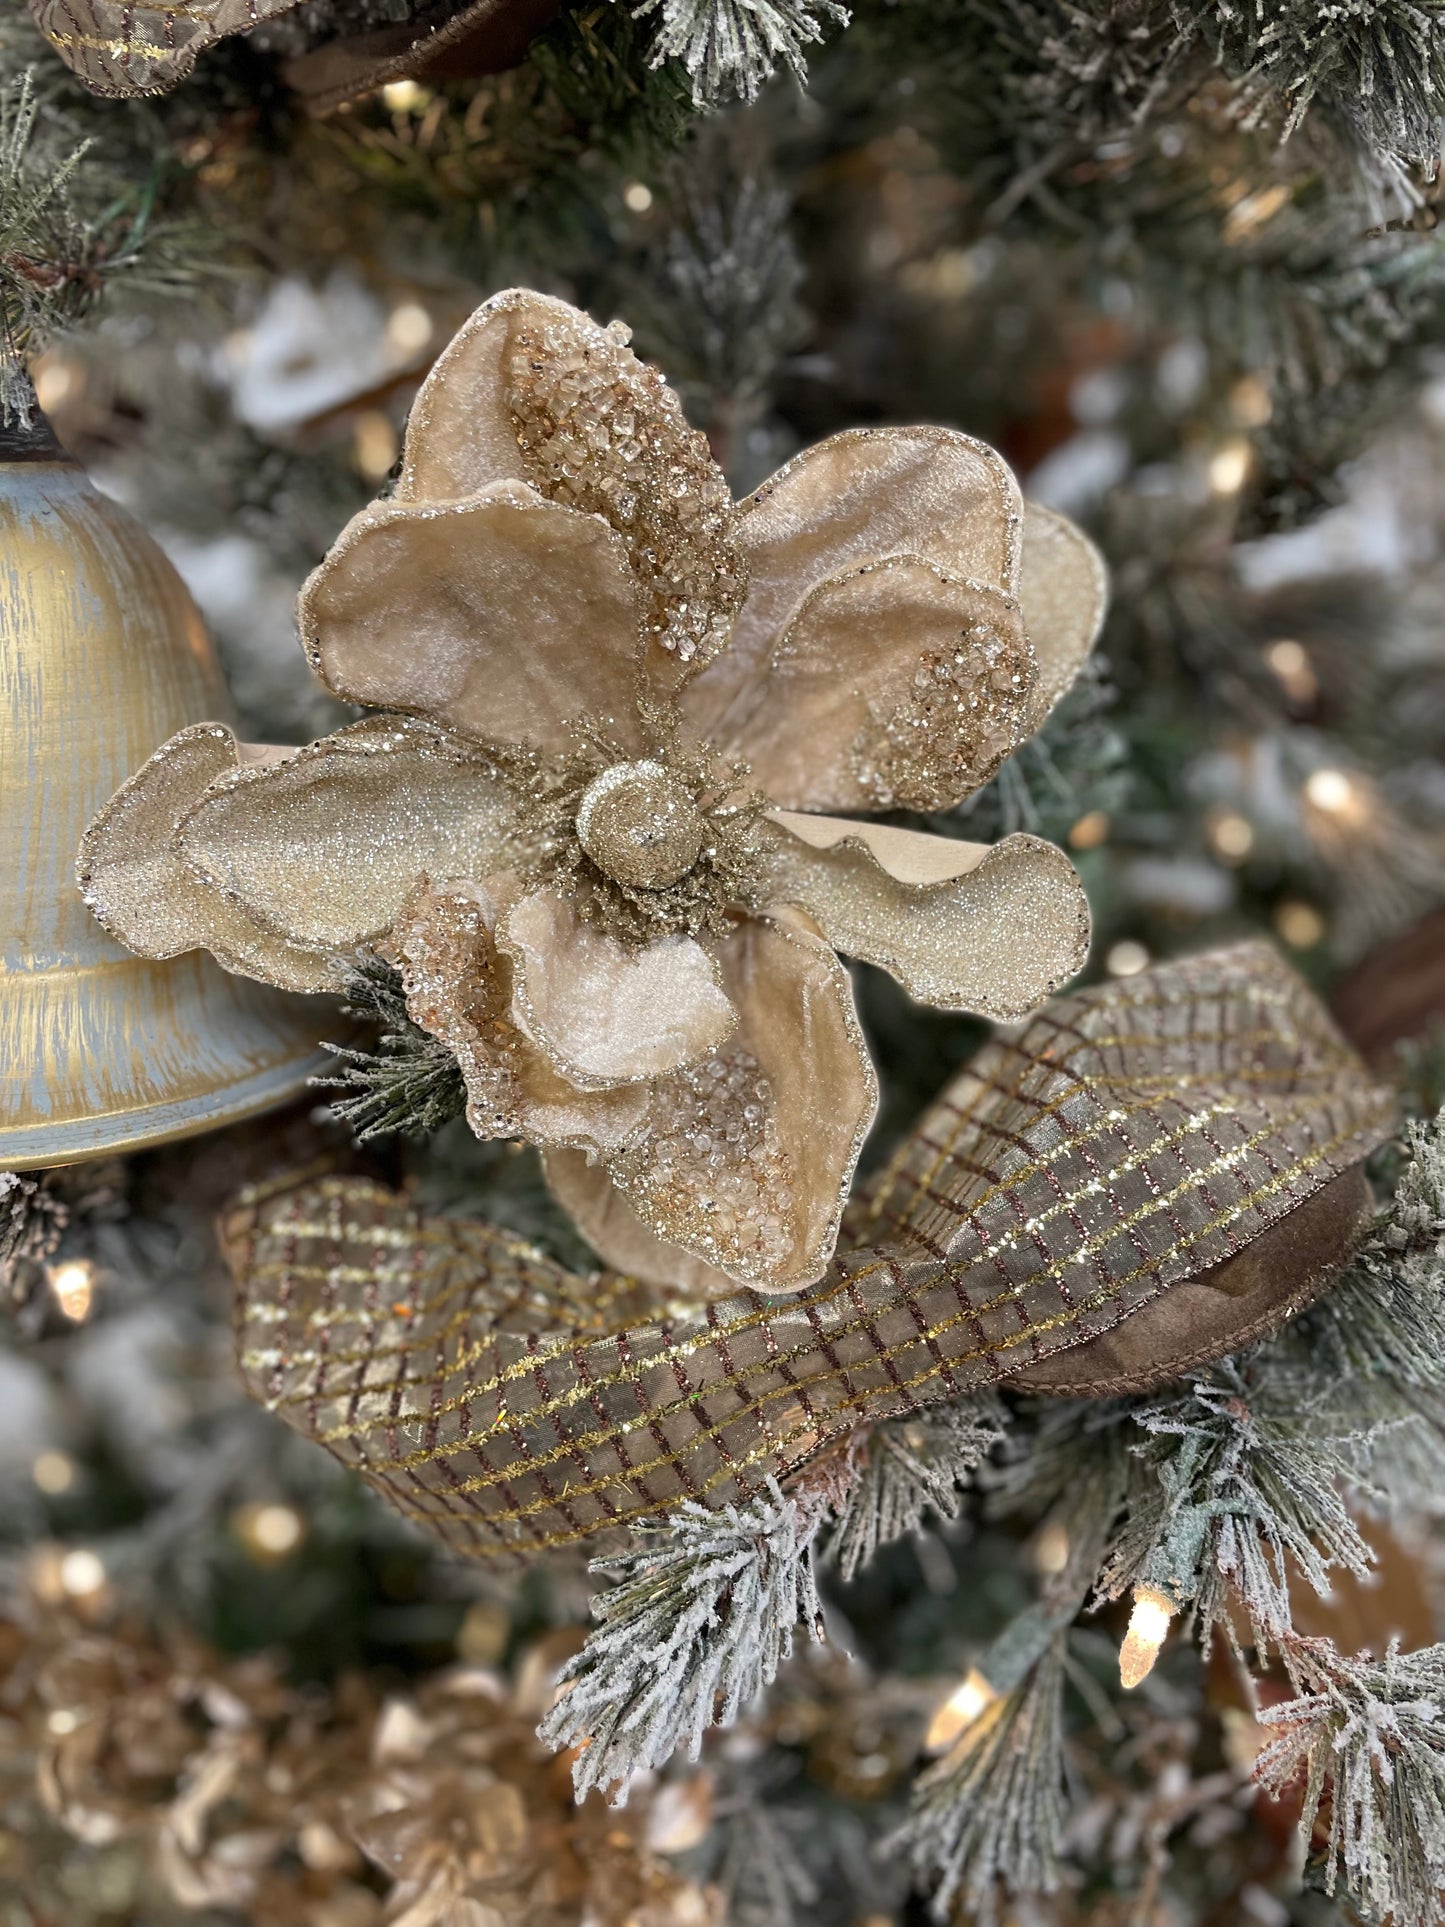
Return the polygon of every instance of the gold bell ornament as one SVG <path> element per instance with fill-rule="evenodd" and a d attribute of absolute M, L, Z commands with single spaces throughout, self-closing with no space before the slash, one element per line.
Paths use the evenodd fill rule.
<path fill-rule="evenodd" d="M 0 1170 L 36 1168 L 130 1151 L 234 1121 L 297 1095 L 324 1058 L 317 1046 L 320 1006 L 228 973 L 201 951 L 158 962 L 139 959 L 106 934 L 82 901 L 75 877 L 76 848 L 90 818 L 123 780 L 178 728 L 231 713 L 224 682 L 200 615 L 174 568 L 144 529 L 63 453 L 38 409 L 32 425 L 0 429 Z"/>

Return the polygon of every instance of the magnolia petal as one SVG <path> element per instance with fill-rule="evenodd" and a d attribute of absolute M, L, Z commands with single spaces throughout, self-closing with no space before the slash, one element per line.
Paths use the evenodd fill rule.
<path fill-rule="evenodd" d="M 810 591 L 729 716 L 738 731 L 727 747 L 746 758 L 761 789 L 783 806 L 828 809 L 946 809 L 979 787 L 1029 734 L 1025 721 L 1037 677 L 1018 603 L 997 589 L 959 578 L 921 556 L 899 555 L 831 577 Z"/>
<path fill-rule="evenodd" d="M 459 880 L 420 886 L 407 901 L 385 950 L 402 973 L 409 1015 L 456 1055 L 467 1089 L 467 1120 L 479 1139 L 520 1138 L 537 1144 L 575 1146 L 590 1154 L 617 1150 L 637 1132 L 648 1110 L 646 1093 L 635 1086 L 594 1093 L 569 1085 L 512 1022 L 513 974 L 510 959 L 497 948 L 494 934 L 511 896 L 502 879 L 479 882 Z"/>
<path fill-rule="evenodd" d="M 739 1012 L 739 1030 L 709 1061 L 652 1085 L 648 1124 L 635 1142 L 602 1162 L 626 1209 L 572 1161 L 548 1161 L 554 1188 L 605 1261 L 673 1289 L 692 1288 L 714 1275 L 776 1293 L 795 1292 L 823 1275 L 833 1252 L 856 1161 L 876 1108 L 877 1083 L 857 1022 L 848 974 L 811 924 L 788 909 L 745 921 L 718 949 L 724 980 Z M 688 1254 L 687 1266 L 675 1261 L 669 1246 Z M 649 1251 L 638 1225 L 659 1244 Z"/>
<path fill-rule="evenodd" d="M 751 574 L 748 595 L 734 625 L 732 642 L 688 692 L 688 707 L 703 734 L 746 756 L 747 725 L 755 713 L 754 682 L 807 596 L 823 582 L 882 558 L 906 554 L 933 563 L 953 576 L 1012 594 L 1016 587 L 1022 502 L 1013 476 L 997 453 L 966 435 L 943 428 L 848 430 L 804 451 L 741 504 L 736 537 Z"/>
<path fill-rule="evenodd" d="M 1014 835 L 991 847 L 846 819 L 770 812 L 773 886 L 781 900 L 801 904 L 840 950 L 891 972 L 912 996 L 931 1005 L 1011 1021 L 1034 1009 L 1081 969 L 1087 957 L 1090 931 L 1088 902 L 1072 865 L 1060 849 L 1031 835 Z"/>
<path fill-rule="evenodd" d="M 737 510 L 705 436 L 687 423 L 678 398 L 658 371 L 638 358 L 621 323 L 604 327 L 565 302 L 513 289 L 489 302 L 465 325 L 422 389 L 409 428 L 401 488 L 403 500 L 437 502 L 500 486 L 513 477 L 574 514 L 599 517 L 613 528 L 624 548 L 636 597 L 637 636 L 648 680 L 659 690 L 675 690 L 724 645 L 746 590 L 746 569 L 732 538 Z M 585 603 L 573 615 L 586 628 Z"/>
<path fill-rule="evenodd" d="M 389 928 L 421 874 L 462 875 L 493 869 L 515 820 L 512 798 L 483 754 L 467 740 L 406 717 L 370 717 L 296 752 L 284 761 L 232 771 L 212 783 L 186 812 L 178 832 L 178 847 L 187 869 L 261 924 L 294 944 L 331 951 L 349 951 L 372 942 Z"/>
<path fill-rule="evenodd" d="M 553 1147 L 543 1150 L 544 1173 L 552 1193 L 611 1271 L 661 1289 L 668 1301 L 679 1301 L 682 1307 L 727 1297 L 737 1291 L 737 1282 L 724 1271 L 656 1235 L 645 1224 L 611 1176 L 606 1162 L 576 1149 Z"/>
<path fill-rule="evenodd" d="M 1025 735 L 1034 733 L 1075 680 L 1096 641 L 1105 613 L 1108 586 L 1106 564 L 1093 543 L 1070 520 L 1033 502 L 1025 504 L 1019 594 L 1025 626 L 1039 670 L 1025 715 Z"/>
<path fill-rule="evenodd" d="M 316 671 L 343 700 L 416 713 L 489 742 L 530 744 L 550 752 L 568 749 L 583 718 L 606 719 L 622 751 L 642 746 L 633 704 L 639 617 L 624 545 L 603 520 L 549 502 L 520 482 L 500 482 L 462 500 L 435 504 L 379 502 L 355 517 L 302 589 L 297 615 L 303 644 Z"/>
<path fill-rule="evenodd" d="M 582 1090 L 597 1090 L 663 1076 L 709 1056 L 736 1027 L 736 1013 L 723 988 L 717 963 L 699 943 L 684 935 L 665 936 L 643 946 L 627 945 L 582 920 L 572 903 L 554 891 L 533 892 L 509 908 L 497 922 L 497 943 L 513 964 L 513 1017 L 566 1081 Z"/>
<path fill-rule="evenodd" d="M 443 351 L 420 388 L 409 417 L 396 499 L 413 502 L 449 501 L 472 495 L 495 481 L 525 478 L 515 423 L 507 404 L 507 364 L 514 330 L 519 319 L 571 313 L 568 304 L 525 289 L 511 289 L 497 294 L 476 310 Z"/>
<path fill-rule="evenodd" d="M 114 795 L 88 826 L 79 848 L 76 873 L 83 897 L 104 927 L 139 955 L 163 960 L 195 948 L 206 948 L 228 969 L 286 989 L 312 991 L 335 988 L 337 973 L 331 957 L 289 944 L 187 870 L 175 845 L 176 823 L 211 783 L 235 771 L 242 757 L 266 754 L 238 743 L 229 727 L 201 722 L 174 735 Z"/>

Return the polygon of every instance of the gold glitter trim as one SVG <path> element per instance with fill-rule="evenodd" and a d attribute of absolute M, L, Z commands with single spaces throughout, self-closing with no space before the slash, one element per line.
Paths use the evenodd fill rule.
<path fill-rule="evenodd" d="M 1089 949 L 1091 915 L 1081 884 L 1065 853 L 1039 838 L 1021 834 L 984 846 L 848 819 L 775 811 L 768 813 L 772 893 L 807 910 L 837 949 L 890 971 L 913 997 L 943 1009 L 972 1011 L 1009 1022 L 1035 1008 L 1083 968 Z"/>

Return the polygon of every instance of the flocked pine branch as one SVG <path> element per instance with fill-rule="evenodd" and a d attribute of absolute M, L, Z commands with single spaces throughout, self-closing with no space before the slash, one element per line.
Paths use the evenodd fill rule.
<path fill-rule="evenodd" d="M 1343 1656 L 1325 1639 L 1294 1640 L 1288 1662 L 1302 1696 L 1261 1712 L 1262 1722 L 1281 1731 L 1256 1761 L 1255 1773 L 1267 1788 L 1279 1793 L 1305 1775 L 1301 1835 L 1310 1840 L 1323 1807 L 1327 1814 L 1322 1873 L 1327 1892 L 1343 1884 L 1374 1920 L 1400 1927 L 1437 1927 L 1445 1881 L 1445 1644 L 1405 1655 L 1393 1645 L 1382 1658 Z"/>
<path fill-rule="evenodd" d="M 358 1143 L 389 1134 L 427 1136 L 465 1110 L 466 1088 L 456 1056 L 409 1017 L 399 973 L 379 961 L 363 960 L 346 986 L 347 1012 L 381 1026 L 375 1050 L 328 1043 L 341 1066 L 333 1074 L 312 1079 L 314 1085 L 345 1093 L 331 1100 L 332 1112 L 349 1125 Z"/>
<path fill-rule="evenodd" d="M 847 24 L 850 15 L 838 0 L 645 0 L 636 10 L 637 17 L 659 16 L 651 63 L 656 66 L 669 59 L 680 60 L 689 77 L 696 106 L 715 105 L 734 97 L 750 102 L 782 63 L 801 81 L 807 73 L 803 49 L 824 39 L 824 23 Z"/>
<path fill-rule="evenodd" d="M 827 1551 L 846 1581 L 871 1560 L 878 1548 L 919 1529 L 930 1512 L 947 1521 L 958 1516 L 962 1495 L 975 1469 L 1003 1438 L 1003 1410 L 996 1400 L 987 1398 L 976 1403 L 942 1405 L 915 1418 L 879 1426 L 870 1434 L 859 1460 L 856 1480 L 844 1497 Z"/>
<path fill-rule="evenodd" d="M 1105 1435 L 1118 1441 L 1128 1470 L 1097 1589 L 1108 1600 L 1142 1585 L 1195 1612 L 1205 1644 L 1221 1625 L 1234 1637 L 1238 1602 L 1257 1645 L 1275 1647 L 1292 1636 L 1291 1581 L 1325 1592 L 1338 1570 L 1362 1575 L 1373 1561 L 1353 1504 L 1384 1499 L 1383 1486 L 1429 1491 L 1445 1470 L 1445 1119 L 1411 1127 L 1395 1196 L 1346 1274 L 1311 1310 L 1259 1348 L 1192 1373 L 1159 1394 L 1112 1402 L 1052 1405 L 1038 1412 L 1032 1428 L 1014 1427 L 1019 1454 L 993 1481 L 1003 1508 L 1052 1506 L 1075 1474 L 1076 1457 Z"/>
<path fill-rule="evenodd" d="M 997 775 L 946 820 L 935 819 L 931 825 L 945 833 L 961 823 L 968 838 L 990 840 L 1023 830 L 1061 842 L 1078 819 L 1096 810 L 1109 814 L 1123 806 L 1129 786 L 1128 745 L 1111 718 L 1117 695 L 1102 657 L 1089 658 L 1076 682 L 1040 732 L 1004 763 Z"/>
<path fill-rule="evenodd" d="M 715 455 L 740 493 L 756 479 L 750 469 L 755 452 L 748 429 L 766 412 L 767 398 L 787 354 L 798 345 L 805 331 L 797 296 L 803 280 L 802 261 L 791 230 L 792 198 L 760 165 L 741 123 L 730 119 L 705 126 L 670 168 L 654 237 L 625 284 L 623 311 L 634 321 L 638 348 L 668 370 L 669 379 L 681 387 L 694 419 L 706 429 Z"/>
<path fill-rule="evenodd" d="M 978 1704 L 947 1752 L 915 1785 L 910 1818 L 894 1842 L 906 1848 L 921 1878 L 932 1887 L 935 1918 L 953 1919 L 955 1902 L 983 1927 L 992 1927 L 999 1895 L 1053 1891 L 1066 1812 L 1063 1707 L 1069 1629 L 1092 1589 L 1119 1508 L 1124 1468 L 1118 1443 L 1106 1425 L 1057 1456 L 1047 1446 L 1041 1458 L 1056 1479 L 1059 1503 L 1049 1514 L 1064 1556 L 1042 1580 L 1037 1602 L 1012 1616 L 977 1658 L 967 1678 Z M 1007 1471 L 1000 1476 L 1000 1491 L 1009 1491 Z"/>
<path fill-rule="evenodd" d="M 708 1726 L 731 1723 L 774 1678 L 793 1647 L 794 1629 L 800 1621 L 821 1639 L 821 1610 L 813 1569 L 813 1543 L 825 1511 L 818 1500 L 789 1497 L 771 1480 L 767 1492 L 752 1501 L 712 1510 L 689 1500 L 664 1525 L 641 1525 L 635 1549 L 593 1562 L 591 1571 L 612 1575 L 618 1583 L 593 1601 L 597 1626 L 563 1675 L 564 1690 L 538 1731 L 553 1748 L 580 1747 L 572 1772 L 578 1795 L 600 1787 L 621 1801 L 634 1773 L 659 1767 L 681 1746 L 695 1759 Z"/>
<path fill-rule="evenodd" d="M 1421 1422 L 1395 1435 L 1389 1462 L 1380 1468 L 1394 1490 L 1403 1474 L 1432 1485 L 1438 1480 L 1445 1429 L 1445 1114 L 1427 1124 L 1411 1120 L 1404 1135 L 1405 1160 L 1391 1201 L 1345 1276 L 1302 1318 L 1280 1335 L 1269 1350 L 1297 1371 L 1312 1369 L 1323 1382 L 1335 1385 L 1361 1422 L 1385 1423 L 1414 1416 Z"/>
<path fill-rule="evenodd" d="M 71 184 L 90 144 L 83 142 L 60 154 L 42 152 L 39 137 L 40 108 L 29 72 L 0 89 L 0 360 L 0 422 L 30 425 L 35 402 L 24 365 L 57 327 L 82 312 L 95 291 L 94 238 L 72 205 Z"/>
<path fill-rule="evenodd" d="M 1283 105 L 1285 133 L 1294 131 L 1317 102 L 1339 113 L 1369 148 L 1413 160 L 1437 158 L 1445 106 L 1445 6 L 1438 0 L 1290 0 L 1193 3 L 1174 1 L 1179 20 L 1214 39 L 1226 64 L 1245 74 L 1246 87 L 1263 103 Z"/>
<path fill-rule="evenodd" d="M 0 1302 L 22 1299 L 30 1274 L 56 1250 L 69 1218 L 68 1208 L 42 1178 L 28 1173 L 0 1170 Z"/>
<path fill-rule="evenodd" d="M 1274 1645 L 1291 1630 L 1289 1581 L 1293 1569 L 1322 1595 L 1337 1569 L 1364 1575 L 1373 1558 L 1345 1499 L 1346 1490 L 1370 1490 L 1368 1467 L 1381 1430 L 1355 1421 L 1313 1374 L 1258 1360 L 1224 1361 L 1206 1373 L 1192 1374 L 1170 1393 L 1135 1408 L 1128 1418 L 1137 1431 L 1124 1516 L 1100 1580 L 1100 1596 L 1112 1599 L 1137 1586 L 1163 1594 L 1179 1609 L 1194 1607 L 1205 1648 L 1220 1625 L 1233 1636 L 1232 1603 L 1242 1603 L 1257 1646 Z"/>
<path fill-rule="evenodd" d="M 1065 1816 L 1063 1776 L 1063 1705 L 1067 1634 L 1059 1630 L 1019 1686 L 983 1709 L 946 1756 L 919 1776 L 907 1838 L 916 1866 L 937 1883 L 931 1903 L 935 1919 L 950 1920 L 958 1900 L 969 1919 L 990 1922 L 1000 1886 L 1015 1892 L 1048 1893 L 1057 1887 L 1059 1851 Z"/>
<path fill-rule="evenodd" d="M 775 1808 L 767 1796 L 769 1790 L 751 1785 L 759 1770 L 755 1757 L 736 1772 L 719 1814 L 723 1849 L 716 1866 L 716 1881 L 726 1898 L 728 1927 L 800 1927 L 819 1898 L 819 1888 L 798 1848 L 800 1817 L 796 1812 Z"/>
<path fill-rule="evenodd" d="M 106 158 L 106 142 L 82 137 L 70 112 L 39 96 L 31 70 L 26 68 L 0 82 L 0 422 L 30 424 L 35 403 L 24 365 L 56 338 L 88 315 L 114 285 L 123 280 L 165 294 L 189 290 L 203 270 L 214 265 L 217 238 L 205 222 L 158 218 L 157 197 L 162 164 L 155 160 L 140 176 Z M 7 73 L 7 45 L 0 41 L 0 73 Z"/>

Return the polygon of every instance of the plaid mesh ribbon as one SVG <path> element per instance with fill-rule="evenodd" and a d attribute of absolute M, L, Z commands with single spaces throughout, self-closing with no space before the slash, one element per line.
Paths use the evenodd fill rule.
<path fill-rule="evenodd" d="M 992 1040 L 924 1117 L 855 1214 L 854 1239 L 821 1283 L 788 1300 L 741 1292 L 685 1318 L 658 1317 L 641 1288 L 616 1278 L 582 1280 L 489 1224 L 424 1217 L 401 1197 L 366 1181 L 332 1177 L 242 1205 L 227 1230 L 238 1286 L 242 1368 L 252 1394 L 363 1473 L 398 1508 L 466 1553 L 532 1552 L 665 1513 L 688 1496 L 713 1503 L 752 1494 L 849 1430 L 964 1393 L 1115 1326 L 1169 1287 L 1229 1257 L 1375 1147 L 1393 1113 L 1304 983 L 1265 946 L 1249 945 L 1064 997 L 1013 1035 Z"/>
<path fill-rule="evenodd" d="M 88 88 L 103 95 L 122 96 L 163 92 L 173 87 L 189 73 L 199 55 L 228 34 L 242 33 L 298 5 L 297 0 L 134 0 L 29 0 L 30 9 L 43 35 Z"/>

